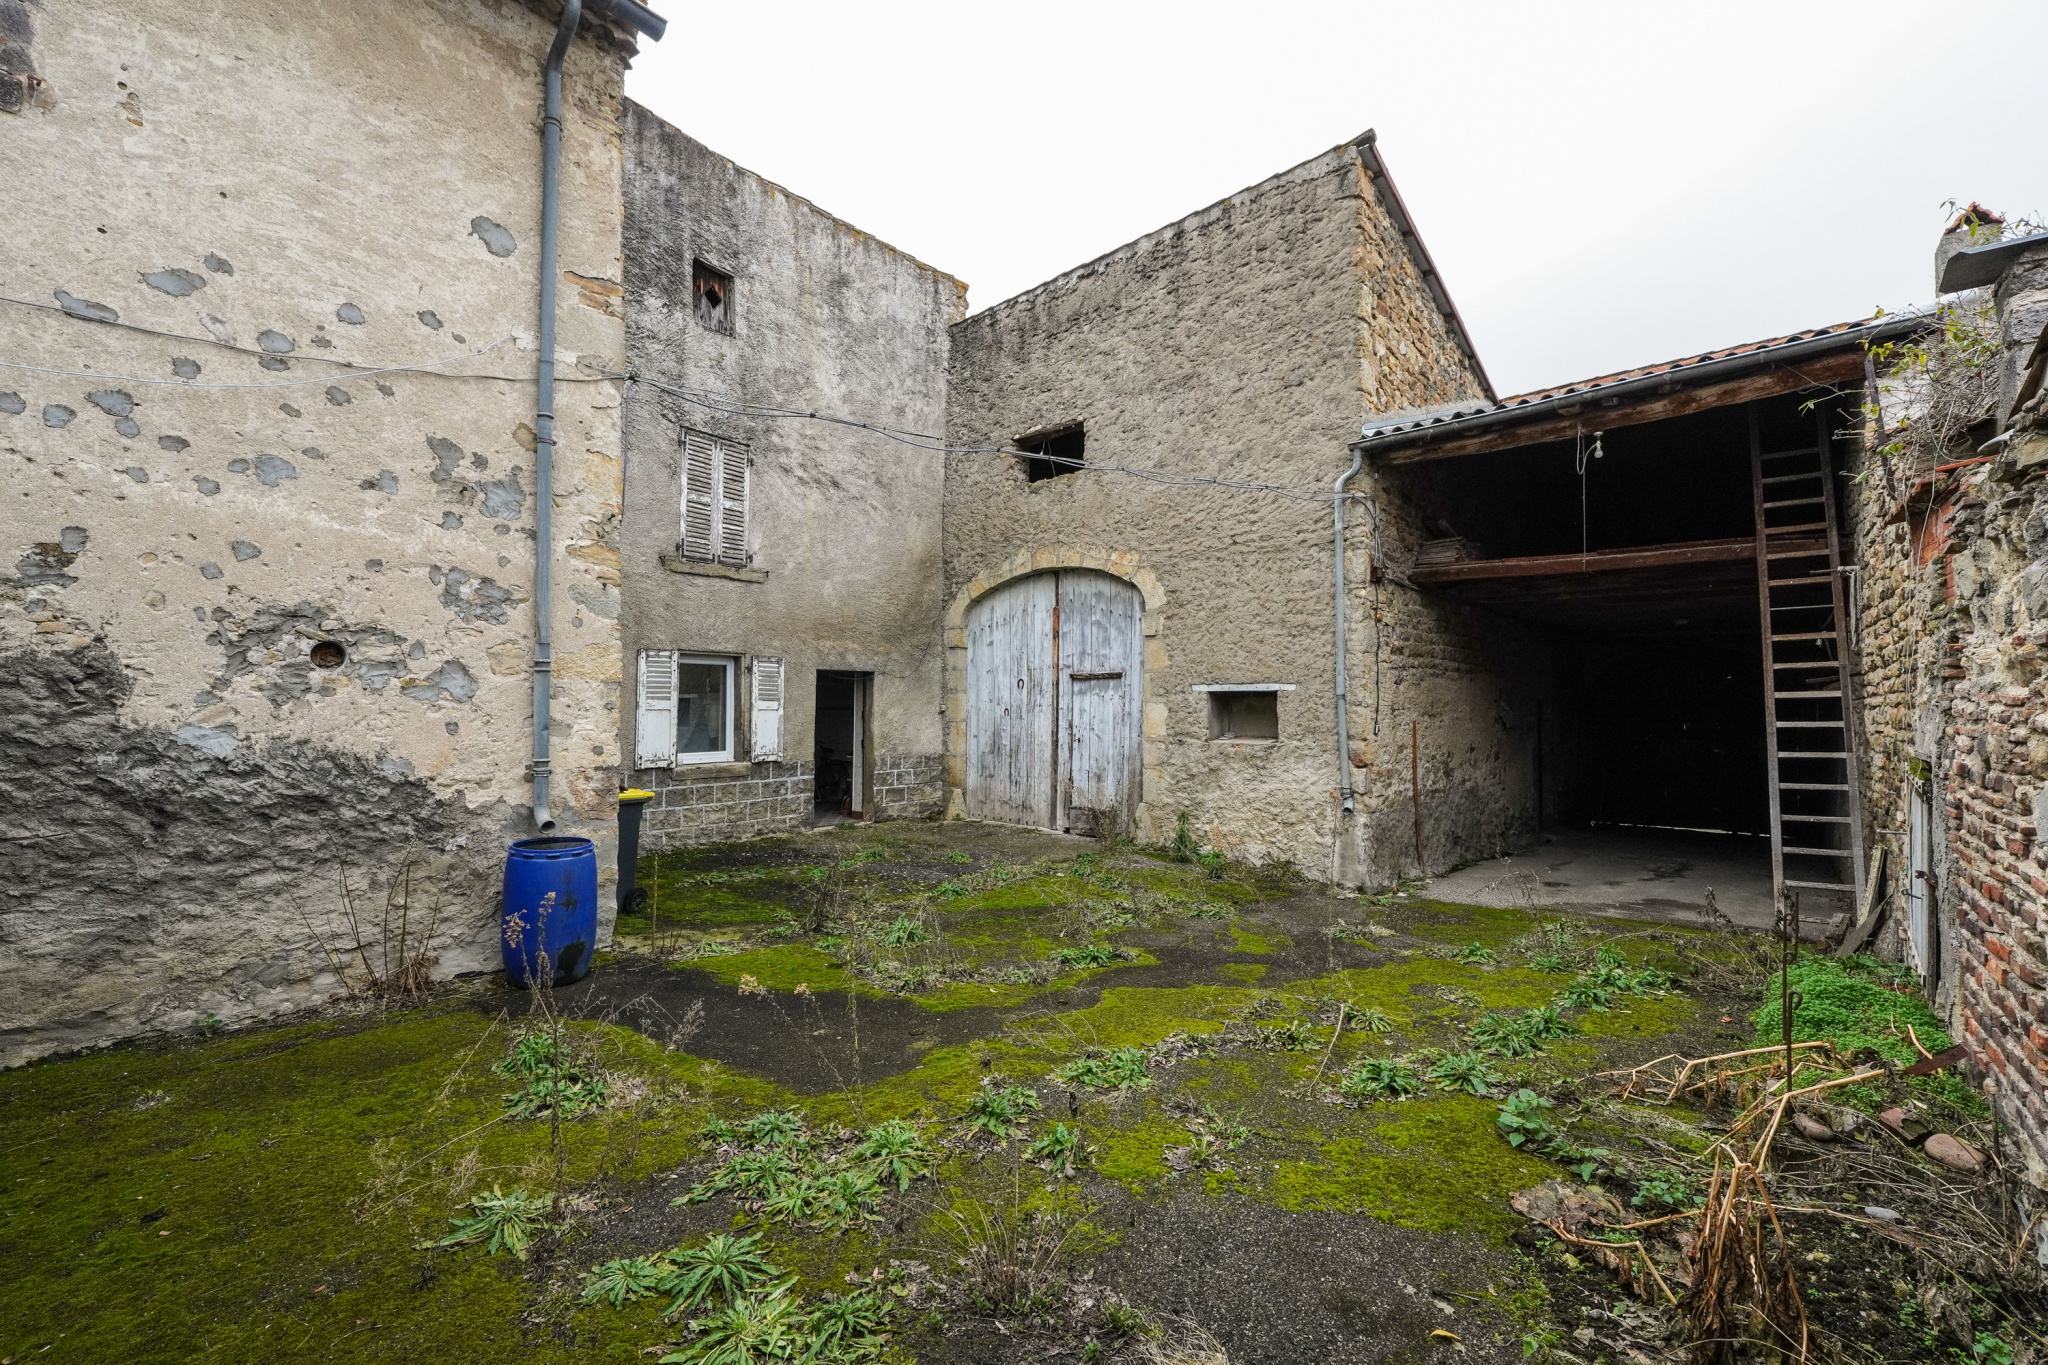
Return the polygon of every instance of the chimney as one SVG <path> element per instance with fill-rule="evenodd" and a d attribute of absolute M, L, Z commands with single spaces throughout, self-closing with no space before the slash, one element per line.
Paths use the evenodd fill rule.
<path fill-rule="evenodd" d="M 1999 214 L 1973 201 L 1956 216 L 1938 241 L 1935 255 L 1934 272 L 1937 294 L 1942 293 L 1941 282 L 1948 261 L 1959 252 L 1969 248 L 1993 244 L 2000 240 L 2006 220 Z"/>

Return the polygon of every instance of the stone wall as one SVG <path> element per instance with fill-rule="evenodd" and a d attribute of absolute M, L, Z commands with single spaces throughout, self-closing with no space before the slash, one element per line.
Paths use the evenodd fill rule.
<path fill-rule="evenodd" d="M 1855 512 L 1863 578 L 1863 709 L 1869 753 L 1867 810 L 1892 851 L 1894 889 L 1903 865 L 1898 839 L 1882 830 L 1901 828 L 1907 764 L 1924 763 L 1935 797 L 1938 959 L 1927 985 L 1970 1054 L 2008 1129 L 2024 1140 L 2032 1183 L 2048 1189 L 2048 854 L 2040 843 L 2048 796 L 2048 419 L 2039 392 L 2006 415 L 2032 351 L 2012 343 L 2013 317 L 2029 315 L 2037 336 L 2048 299 L 2048 248 L 2010 270 L 1996 293 L 2001 333 L 1998 364 L 2014 366 L 2001 388 L 2002 440 L 1975 454 L 1975 439 L 1907 461 L 1866 452 Z M 1883 429 L 1891 434 L 1916 400 L 1910 382 L 1888 379 Z M 1879 950 L 1895 960 L 1904 955 L 1901 904 L 1894 890 Z M 1936 460 L 1963 467 L 1937 471 Z"/>
<path fill-rule="evenodd" d="M 425 894 L 445 900 L 435 947 L 442 973 L 494 961 L 497 865 L 507 840 L 529 833 L 530 675 L 540 70 L 554 22 L 536 8 L 484 0 L 339 0 L 319 5 L 197 8 L 164 0 L 80 0 L 25 8 L 37 82 L 17 111 L 0 111 L 0 236 L 10 243 L 0 353 L 43 371 L 10 371 L 0 398 L 0 454 L 9 494 L 0 513 L 0 666 L 12 725 L 1 747 L 0 1052 L 9 1061 L 218 1016 L 229 1022 L 324 998 L 338 985 L 328 948 L 348 942 L 338 881 L 345 869 L 373 913 L 408 850 Z M 602 376 L 622 365 L 618 119 L 625 45 L 589 26 L 569 56 L 562 247 L 565 272 L 556 500 L 555 805 L 564 830 L 598 840 L 609 880 L 616 802 L 618 385 Z"/>
<path fill-rule="evenodd" d="M 1284 487 L 1309 496 L 1159 484 L 1105 470 L 1030 482 L 1012 456 L 951 455 L 946 476 L 946 588 L 949 596 L 948 799 L 960 810 L 966 736 L 964 614 L 970 603 L 1014 576 L 1069 564 L 1124 575 L 1144 592 L 1146 612 L 1144 774 L 1136 836 L 1159 840 L 1188 809 L 1204 841 L 1242 858 L 1292 860 L 1313 875 L 1382 882 L 1414 862 L 1408 808 L 1407 722 L 1428 697 L 1433 791 L 1474 793 L 1476 818 L 1445 820 L 1428 856 L 1440 866 L 1476 852 L 1494 853 L 1518 795 L 1501 794 L 1492 679 L 1469 695 L 1455 686 L 1422 687 L 1424 657 L 1458 656 L 1452 671 L 1475 678 L 1493 668 L 1474 623 L 1405 591 L 1370 586 L 1371 518 L 1354 514 L 1350 540 L 1353 715 L 1380 713 L 1382 737 L 1399 733 L 1399 749 L 1374 743 L 1364 719 L 1353 726 L 1362 792 L 1359 822 L 1341 825 L 1333 713 L 1332 520 L 1327 490 L 1350 463 L 1346 445 L 1370 413 L 1470 398 L 1479 388 L 1353 146 L 1339 147 L 957 324 L 946 430 L 954 446 L 1004 444 L 1031 430 L 1082 421 L 1089 463 Z M 1258 744 L 1209 739 L 1203 684 L 1292 683 L 1280 700 L 1280 739 Z M 1354 487 L 1379 496 L 1383 539 L 1413 544 L 1400 491 L 1368 470 Z M 1373 695 L 1374 613 L 1388 633 L 1380 652 L 1416 663 L 1400 696 L 1382 664 L 1383 696 Z"/>
<path fill-rule="evenodd" d="M 784 661 L 782 762 L 748 765 L 750 715 L 741 699 L 736 764 L 638 771 L 635 781 L 664 790 L 662 807 L 649 815 L 650 848 L 807 828 L 812 817 L 816 683 L 820 669 L 871 674 L 868 737 L 874 816 L 897 818 L 935 813 L 938 795 L 922 772 L 939 757 L 940 455 L 845 426 L 757 417 L 705 405 L 746 403 L 829 413 L 931 434 L 943 428 L 947 328 L 964 310 L 964 285 L 728 160 L 630 102 L 626 118 L 628 351 L 639 382 L 631 390 L 626 492 L 624 629 L 630 698 L 639 652 L 656 648 L 733 658 L 742 678 L 759 657 Z M 687 429 L 741 443 L 753 457 L 748 562 L 738 570 L 692 563 L 679 554 L 680 444 Z M 699 260 L 732 277 L 729 332 L 701 324 L 693 313 L 693 272 Z M 635 751 L 631 706 L 622 711 L 621 747 Z"/>

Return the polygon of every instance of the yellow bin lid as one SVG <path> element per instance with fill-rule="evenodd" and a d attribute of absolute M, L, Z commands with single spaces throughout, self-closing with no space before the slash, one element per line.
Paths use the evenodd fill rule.
<path fill-rule="evenodd" d="M 619 801 L 624 802 L 644 802 L 652 799 L 658 794 L 650 790 L 636 789 L 629 789 L 619 792 Z"/>

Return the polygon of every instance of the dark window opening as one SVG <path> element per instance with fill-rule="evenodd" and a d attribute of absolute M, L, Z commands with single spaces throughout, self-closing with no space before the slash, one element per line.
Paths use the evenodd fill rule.
<path fill-rule="evenodd" d="M 1027 482 L 1036 482 L 1076 472 L 1083 466 L 1085 438 L 1083 427 L 1077 425 L 1060 431 L 1018 439 L 1017 449 L 1027 452 L 1022 462 Z"/>
<path fill-rule="evenodd" d="M 1277 693 L 1272 691 L 1213 691 L 1208 694 L 1210 701 L 1210 738 L 1228 740 L 1278 740 Z"/>
<path fill-rule="evenodd" d="M 700 261 L 693 262 L 693 300 L 695 317 L 698 323 L 718 333 L 732 334 L 732 277 Z"/>

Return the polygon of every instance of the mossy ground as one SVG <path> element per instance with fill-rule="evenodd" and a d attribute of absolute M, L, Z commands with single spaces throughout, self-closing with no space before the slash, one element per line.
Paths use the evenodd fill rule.
<path fill-rule="evenodd" d="M 774 1256 L 813 1294 L 896 1257 L 943 1262 L 943 1208 L 1059 1184 L 1019 1157 L 1054 1121 L 1076 1124 L 1093 1154 L 1074 1182 L 1120 1290 L 1142 1307 L 1173 1309 L 1189 1261 L 1249 1285 L 1303 1257 L 1302 1284 L 1396 1266 L 1410 1297 L 1301 1299 L 1287 1329 L 1329 1359 L 1401 1359 L 1441 1323 L 1459 1330 L 1473 1359 L 1518 1359 L 1512 1252 L 1507 1194 L 1559 1171 L 1497 1137 L 1494 1099 L 1441 1091 L 1363 1105 L 1336 1102 L 1335 1081 L 1358 1058 L 1457 1048 L 1480 1013 L 1546 1004 L 1567 979 L 1531 967 L 1532 915 L 1411 900 L 1365 906 L 1265 871 L 1201 869 L 1051 836 L 962 824 L 850 828 L 647 860 L 650 913 L 621 923 L 620 957 L 564 1002 L 578 1038 L 614 1078 L 615 1107 L 562 1128 L 502 1118 L 506 1080 L 492 1073 L 530 1001 L 479 982 L 409 1009 L 329 1016 L 220 1036 L 137 1044 L 0 1075 L 10 1159 L 0 1257 L 8 1288 L 0 1355 L 54 1361 L 629 1359 L 674 1333 L 648 1301 L 615 1310 L 575 1302 L 576 1277 L 591 1264 L 728 1228 L 741 1213 L 723 1198 L 678 1209 L 669 1201 L 703 1171 L 702 1122 L 795 1104 L 817 1125 L 868 1126 L 886 1117 L 916 1117 L 949 1146 L 939 1172 L 858 1234 L 769 1227 Z M 1675 1050 L 1706 1051 L 1728 1001 L 1681 992 L 1571 1015 L 1582 1031 L 1538 1057 L 1500 1063 L 1501 1084 L 1548 1084 Z M 431 1248 L 464 1192 L 496 1184 L 574 1192 L 579 1212 L 568 1234 L 541 1242 L 531 1261 Z M 922 917 L 925 959 L 959 969 L 919 990 L 893 994 L 854 972 L 837 921 L 851 904 Z M 1055 1082 L 1051 1072 L 1093 1048 L 1150 1047 L 1177 1033 L 1223 1040 L 1154 1066 L 1150 1086 L 1102 1092 Z M 960 1115 L 989 1076 L 1032 1087 L 1042 1104 L 1019 1142 L 967 1141 Z M 636 971 L 673 983 L 668 1020 L 697 1000 L 710 1024 L 659 1045 L 631 1002 L 604 994 Z M 1712 955 L 1712 941 L 1683 931 L 1605 921 L 1588 927 L 1642 962 Z M 1128 960 L 1008 983 L 967 977 L 1093 942 L 1125 948 Z M 1208 1113 L 1252 1133 L 1212 1163 L 1175 1168 Z M 1259 1050 L 1240 1031 L 1300 1019 L 1308 1032 L 1299 1050 Z M 898 1358 L 957 1359 L 954 1339 L 924 1328 L 898 1340 Z M 1332 1029 L 1337 1001 L 1384 1014 L 1392 1030 Z M 1234 1360 L 1291 1359 L 1287 1345 L 1227 1336 Z M 1487 1289 L 1443 1318 L 1428 1293 Z M 825 923 L 803 924 L 828 881 L 839 900 Z M 1447 955 L 1475 941 L 1495 951 L 1493 962 L 1459 963 Z M 733 940 L 740 951 L 681 958 L 705 939 Z M 817 1058 L 806 1070 L 752 1060 L 776 1054 Z"/>

